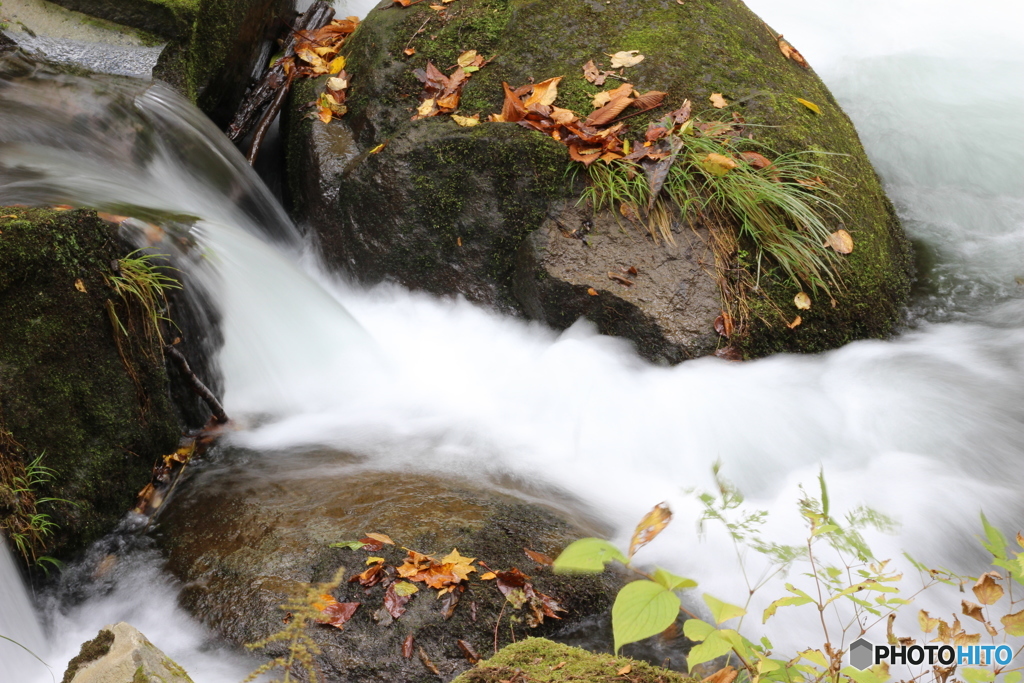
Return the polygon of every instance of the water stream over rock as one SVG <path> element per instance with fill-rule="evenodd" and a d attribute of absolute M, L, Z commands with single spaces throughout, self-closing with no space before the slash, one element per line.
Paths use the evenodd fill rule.
<path fill-rule="evenodd" d="M 770 531 L 781 541 L 800 540 L 795 502 L 824 468 L 836 511 L 865 503 L 899 520 L 898 533 L 870 537 L 877 556 L 898 558 L 905 549 L 926 562 L 978 570 L 975 535 L 980 508 L 1011 534 L 1021 524 L 1024 444 L 1024 297 L 1015 278 L 1024 274 L 1024 134 L 1019 125 L 1024 104 L 1013 80 L 1024 67 L 1024 53 L 1009 29 L 1024 20 L 1014 3 L 989 0 L 972 7 L 969 18 L 952 3 L 866 2 L 817 5 L 764 0 L 750 5 L 803 51 L 852 116 L 921 253 L 925 269 L 905 333 L 890 341 L 860 342 L 818 357 L 780 356 L 738 365 L 710 358 L 664 369 L 643 364 L 626 344 L 579 324 L 561 335 L 454 300 L 441 300 L 390 286 L 362 289 L 322 270 L 235 151 L 194 112 L 160 89 L 135 97 L 132 111 L 159 131 L 152 155 L 142 164 L 100 148 L 28 136 L 13 127 L 9 91 L 0 91 L 0 202 L 46 201 L 199 216 L 191 235 L 203 250 L 192 272 L 224 314 L 225 408 L 249 426 L 229 437 L 232 444 L 279 459 L 321 447 L 358 454 L 395 477 L 456 471 L 483 486 L 509 480 L 598 513 L 622 538 L 653 503 L 669 500 L 678 519 L 639 559 L 663 563 L 721 598 L 742 603 L 746 594 L 728 539 L 713 529 L 702 539 L 692 523 L 700 508 L 686 489 L 710 487 L 713 462 L 748 495 L 748 506 L 770 510 Z M 175 605 L 178 587 L 160 568 L 159 554 L 143 542 L 102 580 L 69 573 L 65 588 L 41 607 L 52 646 L 47 658 L 56 671 L 100 625 L 129 620 L 201 682 L 239 681 L 247 664 L 209 651 L 208 635 Z M 784 651 L 813 641 L 813 625 L 799 615 L 781 617 L 775 644 Z M 940 600 L 931 607 L 946 613 L 960 605 Z M 4 633 L 8 602 L 0 602 L 0 633 Z"/>

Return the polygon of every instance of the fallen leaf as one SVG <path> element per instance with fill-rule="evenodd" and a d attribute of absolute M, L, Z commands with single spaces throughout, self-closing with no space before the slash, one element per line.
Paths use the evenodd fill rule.
<path fill-rule="evenodd" d="M 627 51 L 621 51 L 614 54 L 607 55 L 612 58 L 611 65 L 611 69 L 627 68 L 634 66 L 645 59 L 645 55 L 639 54 L 639 50 L 631 50 Z"/>
<path fill-rule="evenodd" d="M 410 633 L 403 642 L 402 649 L 402 656 L 407 659 L 411 658 L 413 653 L 414 636 Z"/>
<path fill-rule="evenodd" d="M 447 9 L 443 6 L 445 5 L 434 4 L 430 4 L 429 8 L 436 11 L 441 11 Z"/>
<path fill-rule="evenodd" d="M 326 85 L 327 89 L 335 91 L 345 90 L 348 86 L 348 82 L 347 79 L 341 78 L 335 76 L 335 77 L 328 78 Z"/>
<path fill-rule="evenodd" d="M 551 566 L 553 562 L 552 558 L 544 554 L 525 548 L 524 549 L 525 554 L 531 559 L 541 565 L 547 566 Z"/>
<path fill-rule="evenodd" d="M 566 661 L 562 661 L 555 665 L 556 666 L 549 667 L 549 670 L 554 671 L 559 670 L 565 667 L 567 663 Z"/>
<path fill-rule="evenodd" d="M 480 119 L 478 114 L 470 117 L 461 116 L 453 113 L 451 117 L 459 126 L 466 127 L 473 127 L 480 124 Z"/>
<path fill-rule="evenodd" d="M 592 59 L 583 66 L 584 79 L 598 87 L 603 86 L 609 73 L 598 69 Z"/>
<path fill-rule="evenodd" d="M 369 155 L 373 155 L 378 153 L 384 149 L 386 145 L 386 143 L 380 143 L 372 149 L 370 150 Z"/>
<path fill-rule="evenodd" d="M 661 105 L 667 93 L 660 91 L 650 91 L 638 97 L 633 101 L 633 106 L 644 111 L 652 109 Z"/>
<path fill-rule="evenodd" d="M 792 322 L 786 324 L 789 329 L 794 329 L 799 326 L 802 322 L 801 316 L 797 315 Z"/>
<path fill-rule="evenodd" d="M 439 670 L 429 658 L 423 648 L 419 646 L 418 650 L 418 654 L 421 661 L 428 670 L 432 673 L 437 676 L 442 676 Z"/>
<path fill-rule="evenodd" d="M 416 49 L 411 47 L 410 48 L 406 48 L 403 52 L 406 56 L 412 56 L 416 54 Z"/>
<path fill-rule="evenodd" d="M 616 671 L 616 675 L 620 676 L 624 676 L 632 671 L 632 667 L 631 664 L 627 664 Z"/>
<path fill-rule="evenodd" d="M 714 356 L 720 358 L 730 361 L 743 361 L 742 354 L 735 346 L 730 345 L 719 349 L 715 351 Z"/>
<path fill-rule="evenodd" d="M 709 99 L 711 103 L 714 107 L 719 109 L 727 107 L 729 103 L 726 100 L 721 93 L 712 93 Z"/>
<path fill-rule="evenodd" d="M 796 98 L 797 102 L 798 102 L 816 114 L 820 116 L 822 113 L 820 107 L 815 103 L 805 99 L 801 98 Z"/>
<path fill-rule="evenodd" d="M 339 56 L 329 61 L 328 68 L 328 73 L 333 74 L 338 74 L 345 66 L 346 62 L 346 58 L 343 56 Z"/>
<path fill-rule="evenodd" d="M 552 106 L 551 111 L 551 118 L 556 124 L 563 125 L 568 125 L 579 120 L 575 113 L 570 110 Z"/>
<path fill-rule="evenodd" d="M 632 558 L 637 551 L 652 540 L 665 529 L 672 519 L 672 514 L 667 504 L 663 502 L 657 505 L 643 517 L 637 526 L 632 536 L 627 557 Z"/>
<path fill-rule="evenodd" d="M 628 279 L 623 276 L 613 272 L 609 272 L 608 275 L 609 279 L 610 279 L 628 287 L 634 285 L 634 282 Z"/>
<path fill-rule="evenodd" d="M 412 593 L 402 595 L 397 592 L 396 583 L 392 583 L 387 588 L 384 598 L 384 606 L 393 619 L 398 619 L 406 612 L 406 605 L 412 597 Z M 400 582 L 405 585 L 412 585 L 407 582 Z"/>
<path fill-rule="evenodd" d="M 324 606 L 318 610 L 325 616 L 318 619 L 321 623 L 328 624 L 342 630 L 346 624 L 352 617 L 361 603 L 353 602 L 340 603 L 335 600 L 329 595 L 320 596 L 325 602 Z"/>
<path fill-rule="evenodd" d="M 794 304 L 798 309 L 803 310 L 809 310 L 811 307 L 811 299 L 807 294 L 803 292 L 799 292 L 794 298 Z"/>
<path fill-rule="evenodd" d="M 74 286 L 77 291 L 84 293 L 87 291 L 83 281 L 80 277 L 74 281 Z"/>
<path fill-rule="evenodd" d="M 480 661 L 481 657 L 473 648 L 471 644 L 464 640 L 460 639 L 456 642 L 459 648 L 468 662 L 473 665 Z"/>
<path fill-rule="evenodd" d="M 717 153 L 710 153 L 700 160 L 702 167 L 709 173 L 716 176 L 724 176 L 731 170 L 737 167 L 737 162 L 731 158 Z"/>
<path fill-rule="evenodd" d="M 714 328 L 719 335 L 726 337 L 731 337 L 734 330 L 732 318 L 728 313 L 723 312 L 714 320 Z"/>
<path fill-rule="evenodd" d="M 548 106 L 552 104 L 556 98 L 558 93 L 557 85 L 562 79 L 562 77 L 555 77 L 534 85 L 531 94 L 523 104 L 528 109 L 537 104 Z"/>
<path fill-rule="evenodd" d="M 738 671 L 733 667 L 728 665 L 723 668 L 708 676 L 702 679 L 702 683 L 733 683 L 737 677 Z"/>
<path fill-rule="evenodd" d="M 792 60 L 804 68 L 809 68 L 809 65 L 800 53 L 793 45 L 784 39 L 783 35 L 778 35 L 778 45 L 780 50 L 785 57 Z"/>
<path fill-rule="evenodd" d="M 854 243 L 851 235 L 845 229 L 840 229 L 830 234 L 823 246 L 827 248 L 831 248 L 838 253 L 843 254 L 851 254 L 854 248 Z"/>
<path fill-rule="evenodd" d="M 620 95 L 592 113 L 585 121 L 585 125 L 592 127 L 602 126 L 612 122 L 617 117 L 635 100 L 625 95 Z"/>
<path fill-rule="evenodd" d="M 496 574 L 493 572 L 486 572 L 479 577 L 480 579 L 485 581 L 490 580 L 492 580 L 496 578 Z"/>
<path fill-rule="evenodd" d="M 460 593 L 451 590 L 442 596 L 439 596 L 441 600 L 441 610 L 440 610 L 443 620 L 447 620 L 451 618 L 460 599 Z"/>
<path fill-rule="evenodd" d="M 764 156 L 756 152 L 747 151 L 739 153 L 740 158 L 756 170 L 761 170 L 772 167 L 772 162 Z"/>
<path fill-rule="evenodd" d="M 594 108 L 599 108 L 603 106 L 608 103 L 611 99 L 611 91 L 602 91 L 595 94 L 592 100 L 592 104 Z"/>
<path fill-rule="evenodd" d="M 437 102 L 434 98 L 429 98 L 422 102 L 417 109 L 417 115 L 424 118 L 432 116 L 438 113 Z"/>
<path fill-rule="evenodd" d="M 598 296 L 598 292 L 593 288 L 592 287 L 587 289 L 587 291 L 588 295 L 593 296 Z"/>
<path fill-rule="evenodd" d="M 476 59 L 478 54 L 476 50 L 468 50 L 460 55 L 457 60 L 457 64 L 465 68 L 473 65 Z"/>

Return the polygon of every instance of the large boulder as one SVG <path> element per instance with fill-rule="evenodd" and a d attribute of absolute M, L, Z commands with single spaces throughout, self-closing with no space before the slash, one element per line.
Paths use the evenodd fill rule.
<path fill-rule="evenodd" d="M 167 42 L 152 75 L 169 83 L 194 102 L 218 124 L 224 126 L 232 117 L 248 86 L 266 65 L 274 51 L 273 40 L 286 30 L 294 16 L 295 0 L 94 0 L 55 0 L 59 4 L 88 15 L 149 32 Z"/>
<path fill-rule="evenodd" d="M 168 555 L 168 567 L 182 582 L 181 604 L 227 640 L 239 644 L 256 642 L 287 627 L 289 617 L 279 608 L 290 595 L 304 594 L 309 584 L 327 581 L 342 567 L 346 578 L 330 595 L 339 602 L 361 603 L 343 631 L 325 624 L 307 629 L 322 652 L 315 660 L 326 681 L 358 683 L 437 680 L 421 659 L 420 649 L 447 681 L 470 665 L 459 639 L 483 656 L 524 635 L 550 635 L 606 613 L 623 578 L 611 570 L 599 576 L 558 576 L 526 555 L 524 548 L 554 557 L 571 541 L 596 532 L 567 515 L 483 485 L 450 477 L 368 470 L 357 458 L 333 452 L 287 453 L 254 455 L 236 451 L 183 483 L 158 518 L 157 534 Z M 442 614 L 448 603 L 422 582 L 397 620 L 384 611 L 384 585 L 365 588 L 349 581 L 380 557 L 390 566 L 401 566 L 408 548 L 442 559 L 453 551 L 486 564 L 468 575 L 467 588 L 448 617 Z M 488 568 L 499 572 L 516 568 L 529 576 L 535 591 L 554 597 L 567 611 L 531 629 L 527 610 L 506 603 L 494 582 L 479 578 Z M 330 547 L 334 543 L 362 538 L 368 533 L 386 533 L 396 544 L 369 551 Z M 279 642 L 263 651 L 267 658 L 287 654 Z M 411 636 L 415 650 L 412 658 L 403 657 L 403 646 Z"/>
<path fill-rule="evenodd" d="M 155 646 L 138 630 L 125 621 L 101 629 L 96 638 L 83 644 L 79 654 L 70 662 L 61 683 L 193 683 L 187 672 Z"/>
<path fill-rule="evenodd" d="M 385 3 L 372 11 L 346 46 L 350 79 L 347 116 L 326 125 L 297 111 L 323 88 L 322 82 L 305 82 L 295 89 L 287 114 L 289 188 L 297 214 L 311 226 L 328 261 L 369 282 L 392 278 L 409 287 L 465 297 L 565 327 L 581 314 L 593 319 L 602 331 L 632 338 L 646 357 L 671 361 L 702 354 L 727 343 L 715 334 L 713 323 L 720 311 L 737 310 L 736 300 L 722 300 L 716 279 L 749 262 L 750 243 L 716 256 L 708 246 L 710 222 L 685 223 L 675 217 L 670 228 L 676 244 L 659 243 L 621 217 L 596 215 L 577 203 L 584 184 L 562 144 L 508 122 L 461 128 L 447 116 L 412 121 L 423 87 L 413 72 L 431 62 L 448 74 L 463 51 L 473 49 L 492 60 L 473 75 L 463 89 L 460 113 L 485 115 L 502 111 L 503 82 L 518 86 L 562 75 L 556 105 L 587 115 L 597 88 L 583 78 L 582 66 L 591 60 L 608 65 L 607 54 L 637 49 L 646 59 L 624 72 L 639 91 L 664 90 L 673 109 L 687 97 L 706 120 L 738 113 L 757 139 L 776 153 L 812 152 L 838 193 L 842 220 L 829 219 L 852 234 L 857 247 L 845 260 L 835 305 L 820 296 L 810 311 L 798 311 L 792 301 L 800 287 L 768 271 L 743 305 L 752 320 L 733 341 L 753 356 L 784 349 L 814 351 L 889 332 L 908 293 L 911 270 L 910 247 L 850 121 L 814 72 L 781 54 L 776 34 L 738 0 L 462 0 L 441 12 L 418 3 L 407 8 Z M 669 108 L 631 118 L 633 141 Z M 709 103 L 711 93 L 722 93 L 731 106 L 720 112 Z M 633 287 L 608 277 L 637 270 Z M 800 312 L 804 323 L 792 330 L 785 326 Z M 797 101 L 797 97 L 818 104 L 820 115 Z"/>
<path fill-rule="evenodd" d="M 168 394 L 168 378 L 158 348 L 141 334 L 123 335 L 115 328 L 114 314 L 127 326 L 139 315 L 110 288 L 111 264 L 132 249 L 118 238 L 117 229 L 98 219 L 95 213 L 4 207 L 0 209 L 0 526 L 30 560 L 36 553 L 64 557 L 106 533 L 131 506 L 138 491 L 148 482 L 155 457 L 175 450 L 179 439 L 178 416 Z M 51 538 L 41 531 L 46 519 L 57 525 Z M 20 491 L 31 480 L 30 493 Z"/>

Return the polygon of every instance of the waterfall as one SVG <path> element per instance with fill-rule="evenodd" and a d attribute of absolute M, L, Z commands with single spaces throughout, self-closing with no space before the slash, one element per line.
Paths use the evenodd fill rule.
<path fill-rule="evenodd" d="M 9 682 L 31 679 L 46 675 L 46 669 L 42 661 L 47 661 L 48 649 L 45 637 L 37 619 L 36 613 L 20 574 L 1 534 L 0 537 L 0 635 L 11 640 L 0 638 L 0 681 Z"/>
<path fill-rule="evenodd" d="M 651 505 L 667 499 L 680 519 L 640 556 L 700 580 L 702 590 L 738 603 L 747 597 L 728 536 L 713 527 L 702 537 L 691 522 L 701 510 L 688 489 L 712 487 L 712 462 L 747 494 L 747 507 L 768 510 L 770 536 L 784 543 L 801 541 L 796 502 L 824 469 L 836 511 L 866 504 L 898 520 L 897 533 L 868 536 L 878 556 L 898 560 L 904 550 L 929 563 L 980 571 L 976 541 L 981 510 L 1012 535 L 1024 514 L 1020 493 L 1024 483 L 1024 296 L 1016 278 L 1024 275 L 1024 100 L 1013 80 L 1024 64 L 1024 55 L 1014 33 L 1022 9 L 1013 3 L 987 0 L 965 11 L 961 3 L 878 0 L 838 3 L 759 0 L 750 4 L 804 53 L 853 117 L 911 235 L 930 262 L 914 299 L 908 328 L 894 340 L 859 342 L 818 356 L 779 356 L 739 365 L 708 358 L 669 368 L 648 367 L 622 341 L 600 336 L 583 322 L 560 334 L 453 299 L 441 299 L 385 285 L 366 290 L 322 269 L 238 154 L 189 107 L 161 88 L 134 93 L 116 110 L 154 129 L 155 146 L 141 166 L 120 153 L 116 139 L 97 145 L 49 131 L 60 111 L 23 124 L 11 98 L 30 98 L 47 76 L 0 92 L 0 202 L 45 201 L 137 210 L 149 217 L 188 215 L 189 237 L 208 251 L 189 268 L 224 314 L 226 408 L 253 425 L 230 437 L 235 444 L 276 454 L 319 444 L 368 455 L 379 468 L 469 473 L 486 480 L 502 477 L 544 484 L 577 497 L 616 526 L 621 541 Z M 135 574 L 125 573 L 122 594 L 98 594 L 68 615 L 51 610 L 62 649 L 93 626 L 95 612 L 161 626 L 153 611 L 126 599 Z M 807 618 L 780 613 L 775 644 L 783 652 L 812 642 Z M 154 605 L 173 605 L 174 586 L 156 581 Z M 919 605 L 946 614 L 960 609 L 957 600 Z M 88 99 L 91 86 L 75 81 Z"/>

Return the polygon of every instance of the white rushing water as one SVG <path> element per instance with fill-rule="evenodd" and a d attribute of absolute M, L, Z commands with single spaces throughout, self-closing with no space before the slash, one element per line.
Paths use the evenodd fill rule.
<path fill-rule="evenodd" d="M 801 539 L 796 507 L 801 485 L 813 492 L 820 467 L 829 479 L 834 511 L 867 504 L 899 521 L 898 533 L 869 537 L 878 557 L 899 559 L 905 549 L 924 561 L 979 571 L 974 539 L 981 509 L 1012 534 L 1022 524 L 1024 469 L 1024 298 L 1015 278 L 1024 274 L 1024 53 L 1014 33 L 1024 22 L 1018 2 L 989 0 L 971 4 L 913 0 L 808 2 L 757 0 L 751 7 L 801 49 L 853 118 L 911 234 L 932 263 L 912 308 L 912 328 L 894 340 L 861 342 L 815 357 L 780 356 L 739 365 L 708 358 L 665 369 L 645 365 L 624 342 L 597 335 L 584 323 L 562 334 L 485 311 L 459 300 L 443 300 L 386 286 L 364 291 L 320 270 L 313 257 L 266 246 L 255 234 L 288 235 L 281 215 L 222 144 L 216 156 L 242 175 L 251 210 L 243 214 L 168 151 L 126 185 L 112 169 L 98 176 L 63 153 L 63 168 L 80 170 L 46 191 L 73 203 L 100 205 L 128 202 L 206 218 L 194 232 L 213 257 L 202 275 L 224 311 L 226 407 L 231 414 L 260 416 L 259 425 L 232 438 L 254 449 L 286 449 L 322 444 L 373 455 L 375 466 L 510 476 L 555 487 L 582 500 L 626 537 L 637 519 L 658 501 L 670 501 L 678 520 L 640 556 L 700 580 L 702 588 L 723 599 L 743 603 L 746 592 L 727 539 L 713 529 L 701 539 L 693 523 L 699 509 L 687 488 L 710 488 L 713 461 L 747 494 L 750 507 L 767 509 L 774 537 L 791 542 Z M 50 610 L 52 663 L 57 668 L 104 623 L 127 618 L 189 668 L 198 683 L 239 680 L 241 669 L 200 652 L 200 639 L 173 605 L 174 583 L 153 574 L 149 602 L 129 599 L 145 567 L 126 568 L 115 591 L 67 611 Z M 782 610 L 776 644 L 791 648 L 816 643 L 809 616 Z M 46 155 L 31 147 L 0 147 L 0 161 L 47 166 Z M 958 594 L 922 603 L 943 614 L 959 610 Z M 145 101 L 153 112 L 167 104 L 158 91 Z"/>

